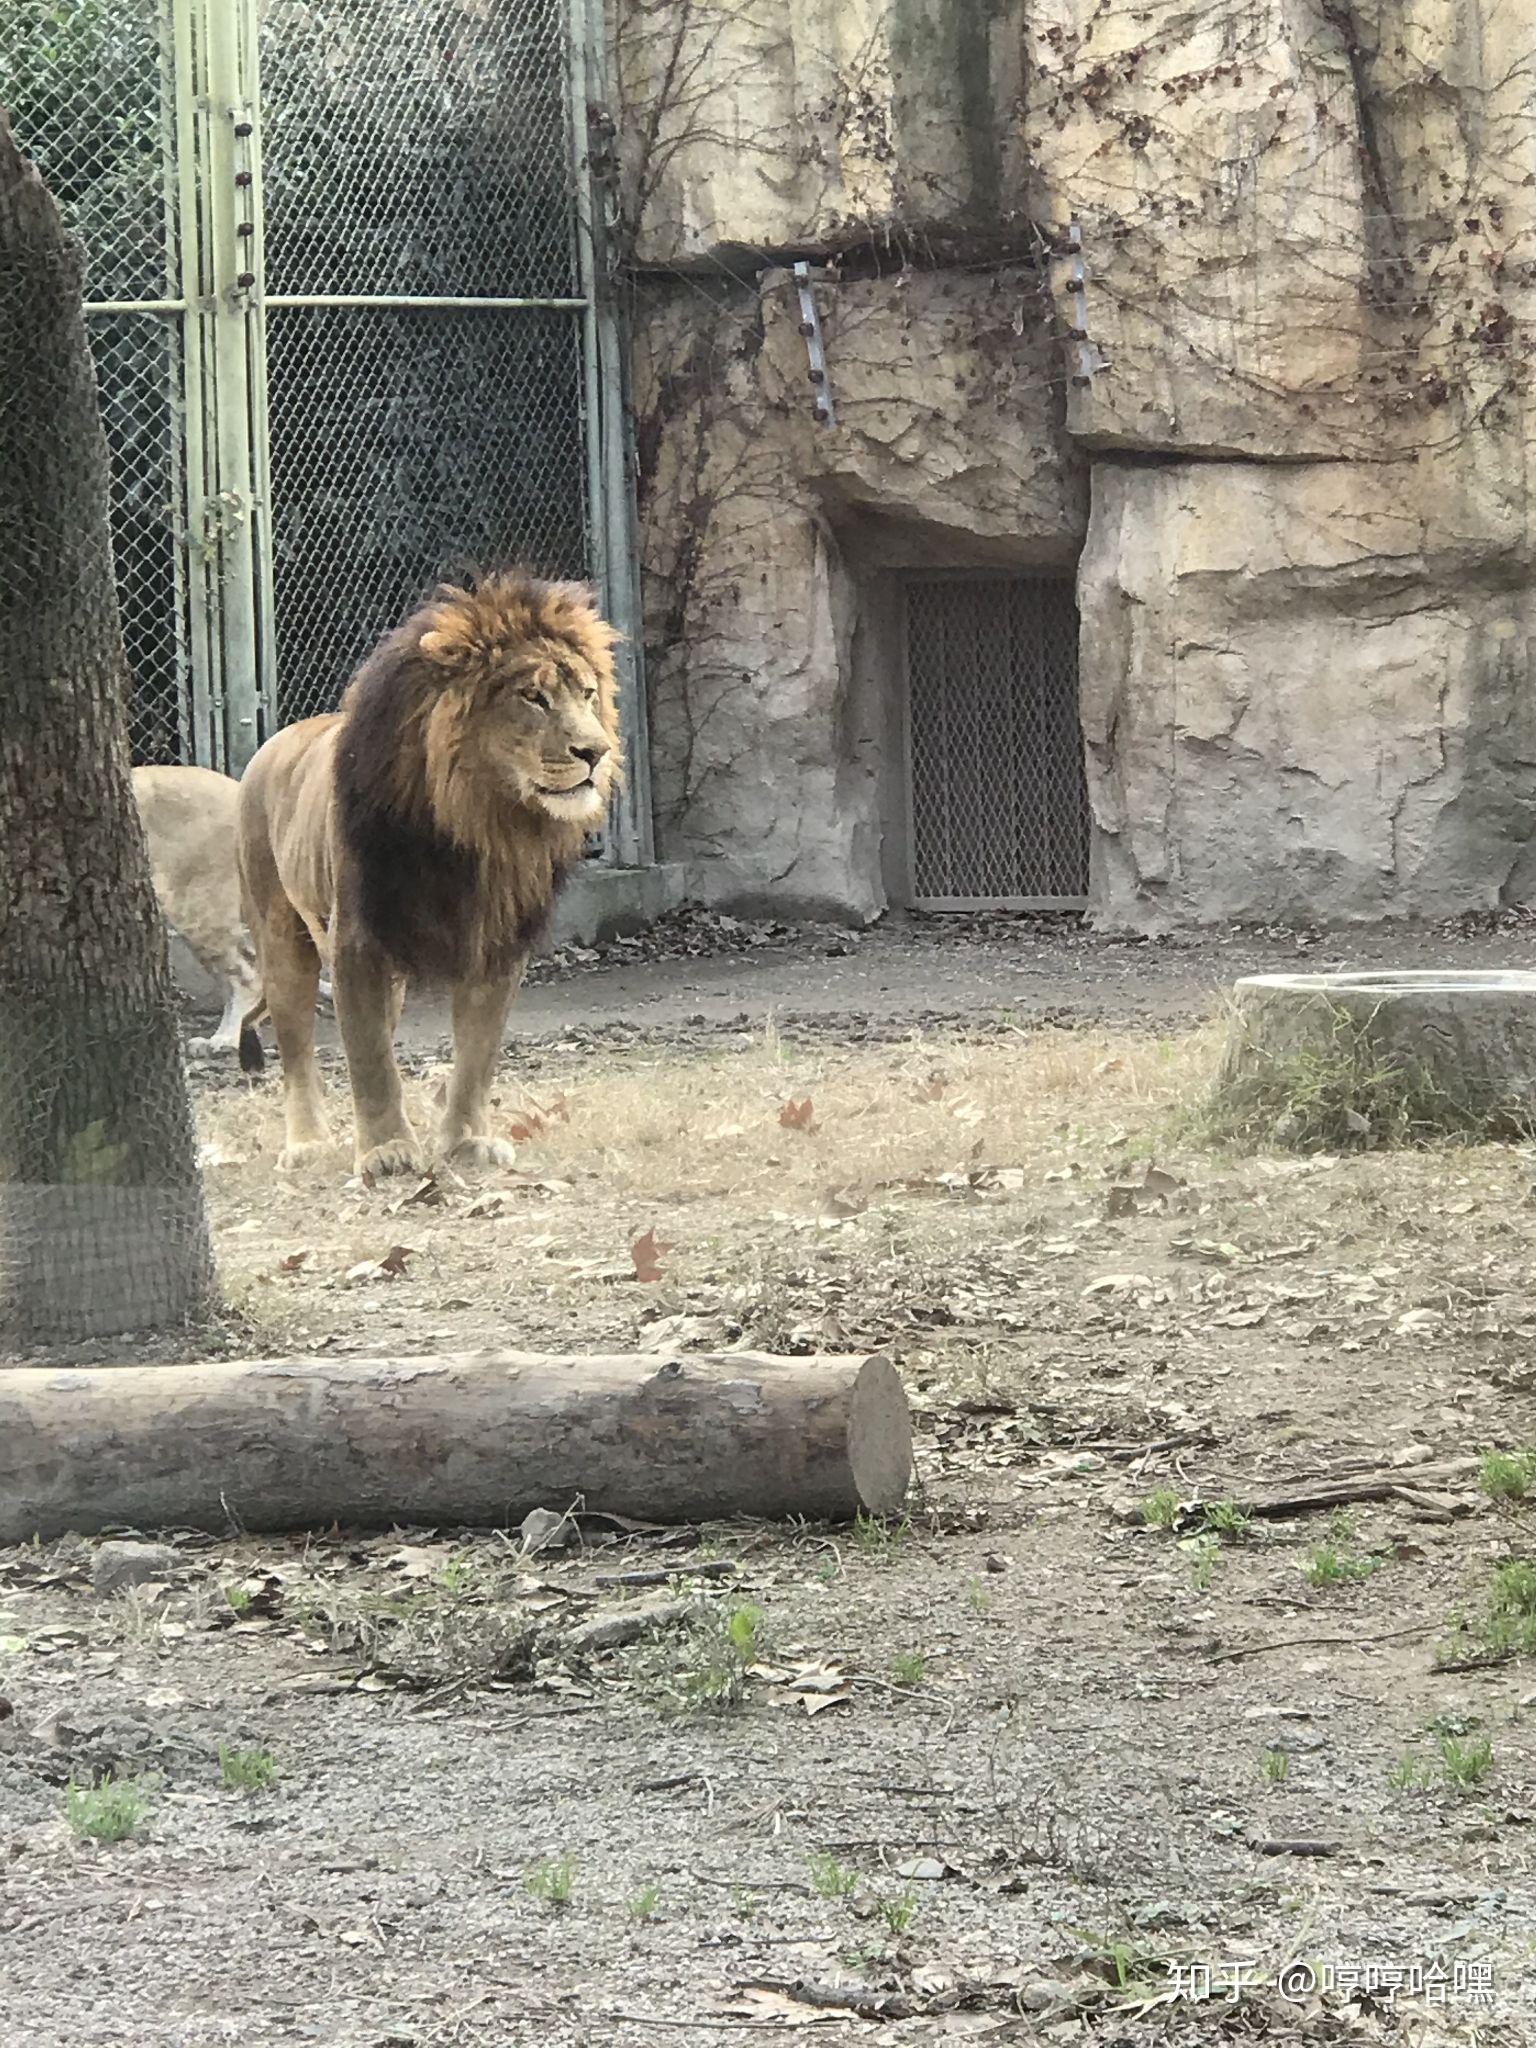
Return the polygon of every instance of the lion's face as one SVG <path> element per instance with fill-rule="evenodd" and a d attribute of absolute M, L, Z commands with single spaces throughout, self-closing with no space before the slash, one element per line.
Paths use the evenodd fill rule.
<path fill-rule="evenodd" d="M 617 754 L 604 701 L 603 680 L 574 648 L 550 643 L 534 643 L 504 661 L 488 679 L 468 735 L 482 772 L 494 775 L 525 805 L 586 831 L 601 823 L 614 780 Z"/>
<path fill-rule="evenodd" d="M 422 744 L 420 769 L 437 828 L 462 845 L 497 851 L 509 829 L 508 806 L 562 828 L 554 836 L 579 848 L 581 836 L 599 826 L 621 771 L 613 629 L 600 616 L 585 586 L 541 583 L 515 572 L 488 579 L 473 591 L 444 586 L 435 600 L 401 630 L 409 676 L 414 675 Z M 408 799 L 412 767 L 402 753 L 393 769 Z M 389 641 L 378 658 L 383 676 L 403 673 L 389 666 Z M 367 669 L 352 686 L 367 703 Z"/>

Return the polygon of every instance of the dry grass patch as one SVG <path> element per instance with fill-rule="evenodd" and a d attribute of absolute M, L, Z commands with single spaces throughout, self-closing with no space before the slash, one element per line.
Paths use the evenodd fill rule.
<path fill-rule="evenodd" d="M 1049 1029 L 976 1039 L 858 1048 L 795 1045 L 770 1029 L 739 1048 L 651 1049 L 573 1060 L 522 1088 L 509 1050 L 495 1108 L 497 1130 L 519 1142 L 516 1172 L 363 1185 L 350 1173 L 350 1106 L 339 1069 L 329 1079 L 335 1146 L 298 1173 L 275 1170 L 283 1133 L 279 1091 L 271 1084 L 205 1096 L 198 1111 L 226 1296 L 254 1325 L 250 1341 L 276 1347 L 311 1343 L 320 1326 L 347 1326 L 358 1341 L 391 1325 L 428 1344 L 448 1341 L 464 1317 L 505 1318 L 508 1343 L 536 1330 L 576 1289 L 595 1337 L 603 1316 L 616 1339 L 643 1304 L 631 1287 L 593 1293 L 594 1278 L 633 1279 L 630 1248 L 656 1226 L 664 1279 L 726 1278 L 773 1293 L 775 1268 L 795 1251 L 796 1233 L 926 1197 L 963 1192 L 987 1168 L 1001 1177 L 991 1191 L 1040 1196 L 1054 1176 L 1089 1176 L 1109 1158 L 1150 1157 L 1207 1080 L 1215 1056 L 1211 1033 L 1169 1038 Z M 407 1107 L 419 1130 L 430 1130 L 447 1066 L 435 1066 L 407 1081 Z"/>
<path fill-rule="evenodd" d="M 1206 1084 L 1214 1061 L 1212 1035 L 1204 1031 L 1173 1039 L 1046 1030 L 986 1041 L 858 1052 L 796 1048 L 769 1031 L 740 1052 L 612 1056 L 598 1072 L 588 1062 L 527 1093 L 508 1074 L 499 1092 L 496 1128 L 521 1139 L 519 1165 L 527 1173 L 563 1180 L 597 1180 L 615 1195 L 667 1201 L 809 1198 L 831 1182 L 884 1182 L 937 1176 L 975 1158 L 1003 1165 L 1059 1152 L 1064 1141 L 1094 1147 L 1119 1142 L 1141 1147 Z M 333 1190 L 350 1177 L 349 1106 L 337 1080 L 331 1089 L 336 1146 L 301 1172 L 280 1176 L 273 1165 L 283 1137 L 279 1098 L 271 1086 L 217 1097 L 201 1105 L 200 1131 L 219 1185 L 236 1191 L 257 1181 L 279 1193 Z M 447 1065 L 407 1082 L 407 1108 L 418 1130 L 429 1131 Z M 810 1103 L 804 1122 L 784 1115 Z"/>

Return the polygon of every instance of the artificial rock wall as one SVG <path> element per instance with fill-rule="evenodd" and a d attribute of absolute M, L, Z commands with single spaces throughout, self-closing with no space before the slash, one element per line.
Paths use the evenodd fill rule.
<path fill-rule="evenodd" d="M 1451 914 L 1527 895 L 1536 793 L 1536 724 L 1529 669 L 1531 581 L 1529 322 L 1536 291 L 1536 125 L 1521 63 L 1536 41 L 1536 0 L 1251 0 L 1106 11 L 1078 0 L 623 0 L 612 25 L 621 93 L 619 197 L 636 274 L 635 389 L 659 840 L 697 897 L 869 917 L 900 887 L 889 847 L 900 803 L 891 577 L 912 566 L 1077 565 L 1083 722 L 1094 820 L 1093 905 L 1100 922 L 1149 929 L 1208 920 Z M 815 421 L 789 260 L 841 259 L 840 281 L 819 288 L 838 424 Z M 1078 342 L 1059 227 L 1079 223 L 1087 270 L 1088 342 Z"/>

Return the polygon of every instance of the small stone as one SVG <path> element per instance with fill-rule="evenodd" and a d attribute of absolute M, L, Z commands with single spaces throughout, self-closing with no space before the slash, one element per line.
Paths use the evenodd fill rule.
<path fill-rule="evenodd" d="M 523 1554 L 530 1556 L 542 1551 L 565 1549 L 576 1541 L 579 1534 L 576 1524 L 568 1514 L 536 1509 L 526 1516 L 520 1526 Z"/>
<path fill-rule="evenodd" d="M 167 1545 L 115 1540 L 102 1543 L 97 1549 L 92 1564 L 92 1586 L 98 1596 L 105 1597 L 127 1588 L 167 1577 L 177 1569 L 180 1562 L 177 1552 Z"/>

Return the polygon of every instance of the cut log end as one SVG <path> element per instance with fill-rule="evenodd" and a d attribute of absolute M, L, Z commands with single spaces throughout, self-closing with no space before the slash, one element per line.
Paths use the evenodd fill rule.
<path fill-rule="evenodd" d="M 910 1411 L 900 1378 L 891 1362 L 881 1355 L 865 1358 L 854 1381 L 849 1407 L 847 1457 L 858 1504 L 868 1515 L 893 1515 L 902 1507 L 910 1484 L 912 1468 L 912 1439 Z"/>

